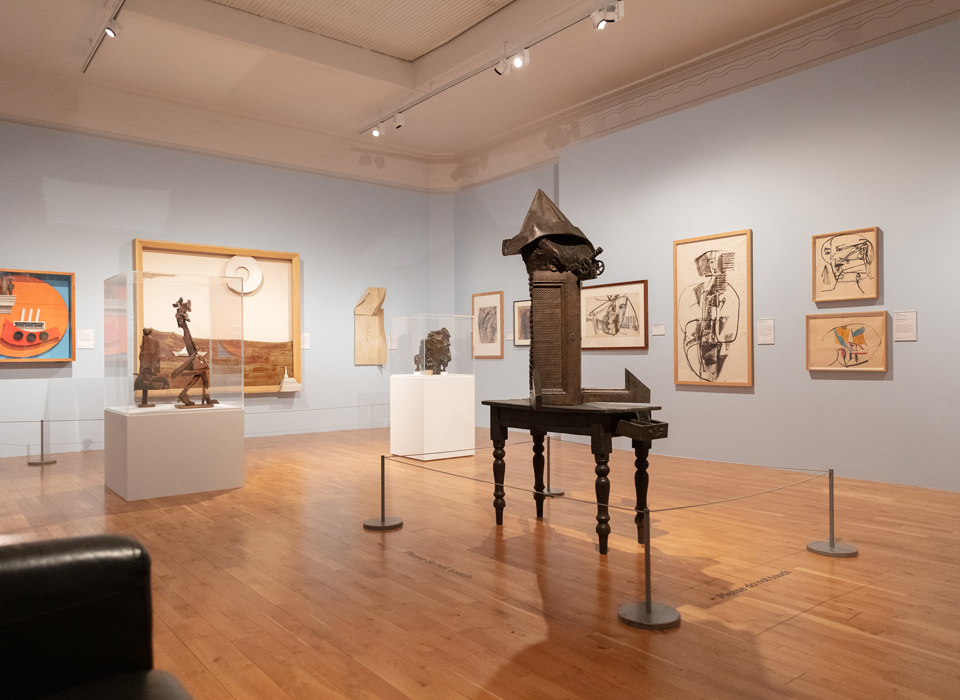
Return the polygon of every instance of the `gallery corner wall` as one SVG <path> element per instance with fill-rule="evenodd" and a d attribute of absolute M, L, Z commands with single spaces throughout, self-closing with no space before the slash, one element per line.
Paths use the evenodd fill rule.
<path fill-rule="evenodd" d="M 526 275 L 519 260 L 500 257 L 500 240 L 516 234 L 537 187 L 554 196 L 562 211 L 598 246 L 605 248 L 603 283 L 649 279 L 649 322 L 666 325 L 666 336 L 651 336 L 649 350 L 582 354 L 584 386 L 621 386 L 625 366 L 651 387 L 653 403 L 664 407 L 659 418 L 670 422 L 670 437 L 655 444 L 656 453 L 717 461 L 800 468 L 833 468 L 842 476 L 960 491 L 960 383 L 958 303 L 954 288 L 960 254 L 960 22 L 954 22 L 561 151 L 558 191 L 554 192 L 550 167 L 457 194 L 456 217 L 458 312 L 467 313 L 471 293 L 503 289 L 506 321 L 512 318 L 512 300 L 527 298 Z M 753 232 L 753 320 L 775 318 L 776 345 L 755 346 L 753 388 L 690 387 L 673 385 L 672 243 L 676 240 L 750 228 Z M 805 368 L 804 315 L 848 309 L 918 312 L 918 342 L 890 342 L 890 369 L 883 375 L 808 372 Z M 872 226 L 882 229 L 880 295 L 876 301 L 814 304 L 811 299 L 811 236 Z M 477 425 L 488 425 L 488 413 L 479 400 L 524 397 L 527 387 L 527 350 L 506 343 L 505 360 L 477 360 Z"/>
<path fill-rule="evenodd" d="M 48 424 L 48 452 L 64 452 L 103 448 L 103 280 L 131 268 L 133 238 L 296 252 L 301 255 L 301 331 L 310 334 L 310 349 L 302 351 L 304 391 L 296 394 L 247 396 L 245 423 L 248 436 L 387 426 L 389 381 L 387 368 L 353 366 L 353 310 L 367 286 L 386 286 L 385 317 L 453 309 L 453 195 L 429 195 L 206 156 L 4 122 L 0 121 L 0 264 L 9 268 L 76 272 L 76 327 L 94 329 L 95 349 L 79 349 L 73 364 L 0 366 L 0 456 L 37 453 L 40 417 L 55 422 Z"/>

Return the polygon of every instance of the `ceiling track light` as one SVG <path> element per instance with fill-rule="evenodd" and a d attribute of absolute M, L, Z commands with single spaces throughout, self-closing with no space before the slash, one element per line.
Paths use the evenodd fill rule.
<path fill-rule="evenodd" d="M 619 0 L 607 3 L 604 8 L 592 12 L 590 16 L 594 24 L 595 29 L 600 30 L 604 29 L 607 23 L 615 22 L 624 18 L 624 0 Z"/>
<path fill-rule="evenodd" d="M 121 26 L 119 22 L 114 19 L 109 21 L 106 25 L 104 29 L 105 35 L 111 38 L 117 38 L 121 30 Z"/>
<path fill-rule="evenodd" d="M 499 75 L 503 75 L 510 72 L 511 64 L 505 57 L 498 62 L 494 68 L 494 71 Z"/>
<path fill-rule="evenodd" d="M 530 51 L 528 47 L 512 55 L 508 58 L 501 59 L 494 67 L 494 71 L 499 75 L 504 75 L 509 73 L 514 69 L 518 69 L 530 63 Z"/>
<path fill-rule="evenodd" d="M 81 70 L 81 74 L 85 74 L 98 51 L 105 38 L 114 38 L 118 37 L 121 30 L 121 26 L 117 19 L 119 14 L 123 7 L 126 0 L 113 0 L 112 8 L 101 31 L 91 41 L 91 49 L 85 62 Z"/>
<path fill-rule="evenodd" d="M 376 138 L 380 136 L 383 130 L 383 123 L 381 122 L 374 126 L 371 131 L 371 135 Z"/>
<path fill-rule="evenodd" d="M 394 115 L 390 122 L 395 129 L 400 129 L 404 124 L 404 115 L 401 113 L 397 113 L 399 114 Z"/>

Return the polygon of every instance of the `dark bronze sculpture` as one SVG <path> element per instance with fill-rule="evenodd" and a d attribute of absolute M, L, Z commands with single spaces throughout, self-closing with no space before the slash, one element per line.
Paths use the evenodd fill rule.
<path fill-rule="evenodd" d="M 450 333 L 445 327 L 438 330 L 428 332 L 427 338 L 420 341 L 420 352 L 414 356 L 415 366 L 415 371 L 421 372 L 421 358 L 422 358 L 424 374 L 439 374 L 445 371 L 452 358 L 450 350 Z"/>
<path fill-rule="evenodd" d="M 184 301 L 182 297 L 172 306 L 177 309 L 176 314 L 177 325 L 183 330 L 185 347 L 188 357 L 180 366 L 171 373 L 171 379 L 175 379 L 183 373 L 191 377 L 177 399 L 182 403 L 176 408 L 195 408 L 208 407 L 218 403 L 216 399 L 211 399 L 208 394 L 210 379 L 209 365 L 198 350 L 188 327 L 189 318 L 188 314 L 191 310 L 191 300 Z M 190 389 L 195 386 L 200 381 L 202 388 L 202 399 L 200 404 L 191 401 L 188 394 Z"/>
<path fill-rule="evenodd" d="M 149 402 L 149 389 L 159 390 L 169 388 L 169 381 L 160 374 L 160 343 L 152 336 L 153 328 L 143 328 L 139 357 L 139 372 L 136 377 L 133 389 L 142 391 L 142 401 L 136 405 L 141 408 L 154 406 L 155 404 Z"/>

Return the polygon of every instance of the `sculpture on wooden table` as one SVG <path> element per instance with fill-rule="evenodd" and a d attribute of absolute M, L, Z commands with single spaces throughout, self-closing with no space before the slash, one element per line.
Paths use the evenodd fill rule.
<path fill-rule="evenodd" d="M 190 378 L 178 397 L 181 404 L 176 408 L 196 408 L 209 407 L 219 402 L 209 397 L 210 372 L 209 365 L 203 357 L 203 353 L 198 350 L 187 325 L 190 320 L 188 315 L 191 310 L 191 300 L 184 301 L 182 297 L 172 306 L 177 309 L 176 314 L 177 325 L 183 331 L 185 348 L 187 359 L 171 373 L 171 379 L 175 379 L 183 374 Z M 202 398 L 199 404 L 190 400 L 188 391 L 198 383 L 202 386 Z"/>
<path fill-rule="evenodd" d="M 420 352 L 414 356 L 416 373 L 422 371 L 426 375 L 438 375 L 445 371 L 452 358 L 450 350 L 450 333 L 445 327 L 438 330 L 428 332 L 426 339 L 420 341 Z M 421 361 L 424 366 L 421 368 Z"/>
<path fill-rule="evenodd" d="M 386 338 L 384 328 L 384 312 L 382 308 L 385 298 L 386 288 L 368 287 L 355 308 L 355 365 L 385 365 L 387 360 Z"/>
<path fill-rule="evenodd" d="M 519 232 L 514 238 L 503 241 L 502 252 L 504 256 L 520 254 L 527 268 L 531 301 L 530 324 L 530 400 L 535 409 L 545 405 L 578 405 L 588 402 L 649 402 L 649 390 L 627 370 L 625 390 L 583 389 L 581 385 L 581 286 L 583 281 L 597 278 L 603 271 L 603 263 L 597 259 L 604 249 L 594 247 L 580 229 L 574 226 L 542 190 L 538 190 Z"/>
<path fill-rule="evenodd" d="M 156 338 L 152 337 L 153 328 L 143 328 L 139 356 L 139 373 L 135 376 L 134 391 L 142 391 L 142 401 L 136 405 L 141 408 L 152 407 L 156 404 L 149 403 L 149 389 L 159 390 L 169 388 L 169 380 L 160 374 L 160 344 Z"/>

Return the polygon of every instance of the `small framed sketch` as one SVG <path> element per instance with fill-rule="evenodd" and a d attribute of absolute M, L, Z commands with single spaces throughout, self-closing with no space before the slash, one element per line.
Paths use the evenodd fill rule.
<path fill-rule="evenodd" d="M 71 362 L 75 360 L 75 285 L 73 273 L 65 273 L 0 269 L 0 363 L 19 363 L 23 362 L 42 363 Z"/>
<path fill-rule="evenodd" d="M 874 227 L 813 236 L 813 302 L 878 298 L 879 280 L 878 229 Z"/>
<path fill-rule="evenodd" d="M 473 353 L 475 359 L 503 359 L 503 291 L 475 294 L 472 298 L 473 326 Z"/>
<path fill-rule="evenodd" d="M 734 232 L 674 241 L 675 383 L 694 385 L 753 386 L 752 301 L 752 231 L 748 229 Z"/>
<path fill-rule="evenodd" d="M 514 301 L 514 314 L 513 318 L 514 332 L 514 346 L 529 346 L 531 342 L 530 322 L 531 304 L 530 300 Z"/>
<path fill-rule="evenodd" d="M 852 371 L 883 372 L 887 371 L 887 311 L 850 312 L 810 315 L 806 315 L 806 370 L 827 371 Z"/>
<path fill-rule="evenodd" d="M 581 347 L 585 350 L 630 349 L 648 349 L 647 280 L 630 282 L 583 287 L 581 293 Z"/>

